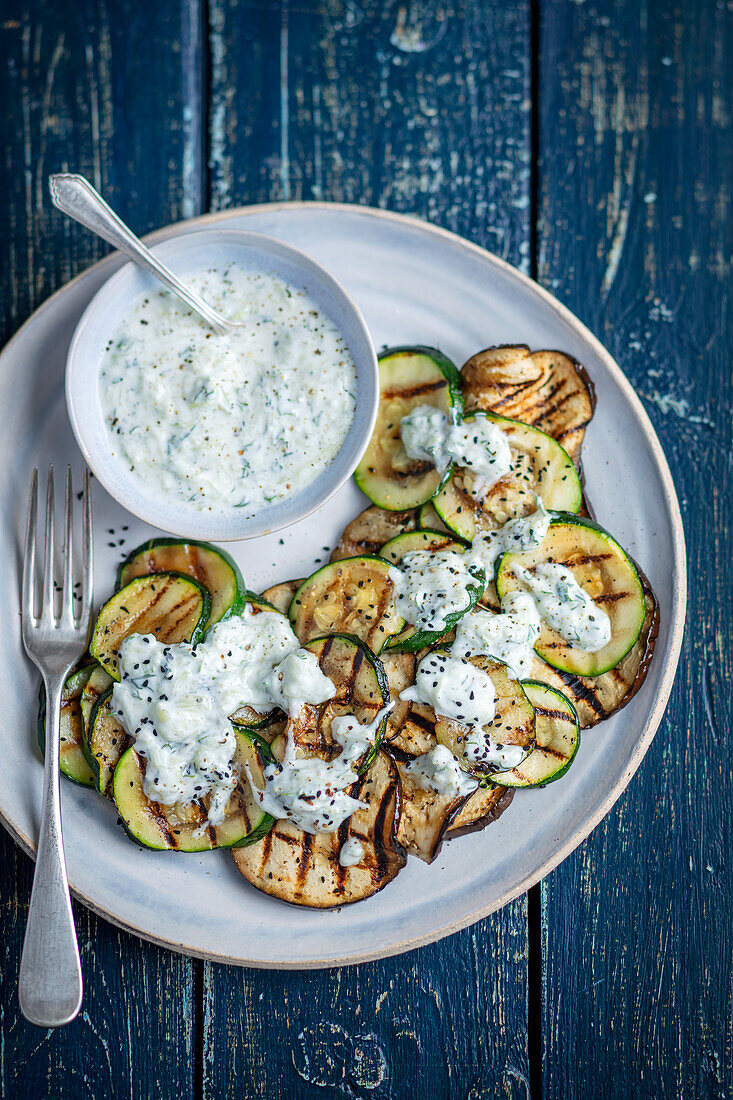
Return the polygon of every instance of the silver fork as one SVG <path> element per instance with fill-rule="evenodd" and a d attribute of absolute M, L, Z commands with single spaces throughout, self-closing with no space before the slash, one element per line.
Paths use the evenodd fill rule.
<path fill-rule="evenodd" d="M 42 674 L 46 694 L 46 729 L 42 813 L 31 899 L 23 946 L 19 978 L 19 1001 L 22 1012 L 29 1021 L 45 1028 L 64 1025 L 77 1017 L 82 1001 L 82 975 L 66 869 L 61 827 L 59 765 L 60 747 L 60 713 L 62 690 L 69 670 L 84 651 L 88 640 L 93 586 L 92 520 L 88 470 L 84 476 L 81 608 L 77 618 L 74 607 L 73 498 L 71 469 L 67 466 L 63 578 L 60 616 L 55 616 L 54 501 L 53 467 L 49 467 L 46 502 L 44 579 L 40 615 L 36 616 L 36 557 L 38 494 L 38 468 L 33 471 L 29 501 L 22 588 L 22 633 L 25 649 Z"/>

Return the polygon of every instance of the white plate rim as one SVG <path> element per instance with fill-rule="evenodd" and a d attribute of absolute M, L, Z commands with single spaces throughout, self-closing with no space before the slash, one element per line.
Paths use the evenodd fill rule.
<path fill-rule="evenodd" d="M 250 215 L 298 209 L 339 211 L 411 225 L 442 239 L 444 243 L 463 251 L 468 250 L 498 268 L 504 277 L 515 281 L 525 294 L 534 296 L 548 307 L 593 350 L 627 400 L 651 450 L 661 482 L 670 521 L 675 572 L 673 582 L 668 655 L 656 699 L 643 724 L 643 730 L 627 767 L 594 814 L 579 826 L 560 848 L 538 869 L 524 877 L 503 894 L 460 919 L 401 942 L 341 958 L 276 961 L 238 958 L 197 949 L 189 945 L 150 934 L 147 930 L 123 920 L 71 885 L 72 895 L 98 916 L 146 941 L 184 955 L 231 965 L 280 970 L 326 969 L 354 965 L 396 955 L 436 942 L 472 925 L 509 904 L 548 875 L 583 842 L 610 811 L 638 769 L 662 721 L 677 670 L 683 640 L 687 598 L 686 546 L 680 508 L 669 467 L 658 437 L 636 391 L 600 340 L 563 304 L 531 278 L 506 261 L 461 236 L 418 217 L 357 204 L 310 201 L 296 201 L 253 204 L 210 213 L 166 225 L 141 238 L 152 245 L 189 228 L 200 227 Z M 120 253 L 114 252 L 85 269 L 58 289 L 21 325 L 0 352 L 0 367 L 6 352 L 67 289 L 93 272 L 100 272 L 118 262 Z M 34 859 L 36 845 L 7 818 L 0 807 L 0 822 L 24 851 Z"/>

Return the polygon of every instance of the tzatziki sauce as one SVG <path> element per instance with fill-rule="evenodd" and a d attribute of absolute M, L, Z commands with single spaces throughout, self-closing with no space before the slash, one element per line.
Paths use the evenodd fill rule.
<path fill-rule="evenodd" d="M 538 612 L 550 628 L 558 633 L 569 645 L 589 653 L 598 652 L 608 644 L 612 635 L 611 621 L 605 610 L 597 605 L 589 593 L 579 584 L 571 570 L 559 563 L 547 562 L 536 565 L 531 571 L 521 566 L 514 566 L 516 575 L 529 591 L 536 604 Z"/>
<path fill-rule="evenodd" d="M 347 839 L 341 847 L 339 853 L 339 863 L 341 867 L 347 868 L 360 864 L 364 858 L 365 852 L 362 842 L 356 837 L 351 836 Z"/>
<path fill-rule="evenodd" d="M 405 554 L 397 567 L 390 568 L 389 575 L 396 587 L 395 601 L 397 612 L 418 631 L 441 631 L 446 628 L 449 618 L 467 609 L 475 599 L 470 590 L 483 587 L 483 571 L 467 555 L 448 550 L 444 551 L 416 550 Z"/>
<path fill-rule="evenodd" d="M 479 786 L 478 781 L 461 769 L 457 760 L 451 751 L 445 745 L 437 745 L 427 753 L 418 756 L 403 767 L 403 771 L 421 788 L 451 797 L 456 797 L 473 793 Z"/>
<path fill-rule="evenodd" d="M 277 819 L 284 819 L 306 832 L 313 834 L 335 832 L 343 822 L 359 809 L 367 809 L 367 804 L 351 796 L 348 791 L 358 779 L 357 764 L 373 744 L 381 723 L 394 704 L 390 704 L 380 710 L 371 723 L 364 725 L 351 715 L 333 717 L 331 725 L 331 733 L 335 741 L 343 747 L 341 752 L 332 762 L 316 757 L 297 757 L 294 739 L 288 735 L 283 762 L 267 765 L 263 772 L 265 788 L 257 787 L 248 771 L 252 792 L 263 810 Z"/>
<path fill-rule="evenodd" d="M 139 480 L 169 502 L 220 515 L 239 509 L 250 515 L 301 490 L 315 480 L 335 458 L 346 438 L 356 409 L 356 367 L 339 329 L 305 290 L 290 284 L 274 273 L 252 272 L 232 264 L 186 276 L 190 287 L 230 320 L 245 322 L 242 328 L 218 335 L 167 290 L 145 294 L 123 314 L 105 350 L 100 371 L 100 397 L 112 451 Z"/>
<path fill-rule="evenodd" d="M 401 693 L 400 698 L 432 707 L 436 714 L 452 720 L 465 727 L 467 732 L 463 740 L 465 755 L 471 761 L 504 770 L 515 766 L 526 756 L 526 750 L 520 746 L 498 742 L 491 738 L 488 727 L 496 716 L 496 695 L 493 682 L 489 674 L 468 661 L 437 651 L 426 655 L 417 665 L 415 684 Z"/>
<path fill-rule="evenodd" d="M 526 679 L 530 674 L 534 656 L 534 646 L 541 633 L 541 620 L 533 597 L 528 593 L 516 591 L 506 595 L 501 602 L 502 612 L 498 614 L 478 607 L 461 618 L 456 626 L 456 637 L 450 652 L 464 658 L 477 655 L 483 655 L 505 663 L 515 679 Z"/>
<path fill-rule="evenodd" d="M 286 617 L 276 612 L 254 612 L 248 604 L 243 614 L 215 625 L 206 639 L 195 646 L 188 643 L 164 644 L 151 635 L 132 634 L 121 643 L 119 657 L 120 682 L 114 685 L 110 707 L 134 743 L 135 750 L 146 762 L 143 791 L 149 799 L 164 805 L 199 800 L 210 794 L 209 823 L 218 825 L 225 817 L 227 804 L 239 778 L 233 765 L 237 737 L 229 717 L 245 705 L 266 713 L 278 706 L 294 715 L 305 701 L 316 705 L 333 697 L 336 688 L 322 672 L 314 654 L 301 649 Z"/>
<path fill-rule="evenodd" d="M 477 413 L 469 420 L 456 423 L 443 411 L 428 405 L 417 405 L 401 419 L 400 434 L 407 456 L 412 459 L 432 462 L 441 475 L 445 474 L 452 462 L 472 474 L 470 492 L 480 500 L 503 477 L 512 470 L 512 454 L 506 434 L 484 414 Z"/>

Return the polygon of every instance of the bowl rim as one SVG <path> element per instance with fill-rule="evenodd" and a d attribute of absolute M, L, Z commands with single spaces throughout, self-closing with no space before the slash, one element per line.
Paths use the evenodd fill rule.
<path fill-rule="evenodd" d="M 350 444 L 352 457 L 334 479 L 332 473 L 341 452 L 341 448 L 331 463 L 295 496 L 295 500 L 321 479 L 324 483 L 324 491 L 275 522 L 256 522 L 259 513 L 249 514 L 240 528 L 232 527 L 223 514 L 206 518 L 206 522 L 198 522 L 197 517 L 187 513 L 176 523 L 175 505 L 165 502 L 163 509 L 135 500 L 134 487 L 123 486 L 106 472 L 101 474 L 97 460 L 98 449 L 89 444 L 78 386 L 81 374 L 81 360 L 90 329 L 102 307 L 119 292 L 120 286 L 137 270 L 146 273 L 132 260 L 128 260 L 108 277 L 91 299 L 77 323 L 67 352 L 65 374 L 66 408 L 73 434 L 85 461 L 102 487 L 128 512 L 153 527 L 175 537 L 221 542 L 248 541 L 288 527 L 308 517 L 322 507 L 351 477 L 369 442 L 377 420 L 379 399 L 379 375 L 377 353 L 370 333 L 360 309 L 341 283 L 321 264 L 299 248 L 269 235 L 217 225 L 191 229 L 189 220 L 178 223 L 181 232 L 168 233 L 164 239 L 149 244 L 151 251 L 167 261 L 169 252 L 177 253 L 186 239 L 208 237 L 212 243 L 229 243 L 279 258 L 308 273 L 311 285 L 316 284 L 328 294 L 351 319 L 354 332 L 363 345 L 364 356 L 354 355 L 354 362 L 362 384 L 368 387 L 367 395 L 359 398 L 358 410 L 365 425 Z M 355 410 L 343 447 L 358 417 Z M 363 419 L 366 402 L 371 404 L 369 415 Z M 277 507 L 283 508 L 289 502 L 286 497 Z M 111 255 L 117 258 L 121 254 L 116 250 Z M 115 458 L 114 465 L 122 466 Z"/>

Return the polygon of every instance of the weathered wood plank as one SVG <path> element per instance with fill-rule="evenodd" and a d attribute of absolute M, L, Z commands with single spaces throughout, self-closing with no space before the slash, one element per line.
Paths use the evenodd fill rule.
<path fill-rule="evenodd" d="M 135 229 L 144 231 L 186 212 L 197 212 L 200 202 L 200 102 L 191 101 L 198 76 L 190 68 L 184 80 L 183 61 L 196 55 L 197 5 L 166 0 L 145 7 L 132 2 L 65 5 L 8 0 L 0 21 L 0 144 L 4 150 L 0 171 L 0 334 L 8 336 L 49 293 L 103 252 L 99 243 L 79 227 L 66 223 L 47 202 L 46 175 L 53 170 L 80 170 L 97 183 Z M 0 923 L 3 946 L 0 969 L 0 1094 L 7 1100 L 35 1097 L 189 1097 L 193 1095 L 193 964 L 119 932 L 78 905 L 75 909 L 86 987 L 82 1014 L 70 1027 L 46 1033 L 24 1022 L 17 1005 L 17 974 L 31 880 L 31 864 L 3 831 L 0 837 Z"/>
<path fill-rule="evenodd" d="M 691 584 L 688 638 L 666 721 L 626 796 L 582 848 L 547 880 L 544 887 L 544 1097 L 730 1097 L 733 1075 L 730 1022 L 733 914 L 731 907 L 731 772 L 724 734 L 730 723 L 732 604 L 728 578 L 733 547 L 728 508 L 733 495 L 731 474 L 730 271 L 732 248 L 730 183 L 733 20 L 729 5 L 708 0 L 693 4 L 550 0 L 543 4 L 539 48 L 540 174 L 539 277 L 601 336 L 642 395 L 670 460 L 686 519 Z"/>
<path fill-rule="evenodd" d="M 210 6 L 213 63 L 211 153 L 213 206 L 283 198 L 314 198 L 360 202 L 413 212 L 463 233 L 519 264 L 529 256 L 529 10 L 527 4 L 435 3 L 384 5 L 375 0 L 246 4 L 214 0 Z M 401 958 L 330 972 L 227 971 L 214 965 L 205 968 L 204 1096 L 210 1100 L 227 1095 L 286 1100 L 328 1096 L 420 1097 L 528 1097 L 526 901 L 521 900 L 469 931 Z"/>

